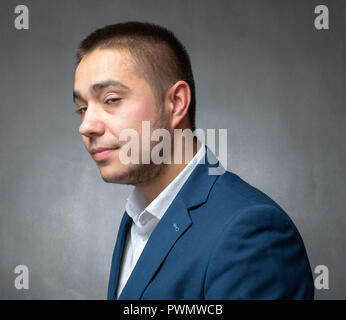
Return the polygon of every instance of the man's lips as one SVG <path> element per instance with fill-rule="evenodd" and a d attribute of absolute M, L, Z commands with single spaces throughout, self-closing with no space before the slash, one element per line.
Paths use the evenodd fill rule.
<path fill-rule="evenodd" d="M 98 161 L 106 159 L 106 158 L 115 150 L 119 148 L 95 148 L 97 149 L 92 149 L 91 152 L 92 155 L 95 160 Z"/>

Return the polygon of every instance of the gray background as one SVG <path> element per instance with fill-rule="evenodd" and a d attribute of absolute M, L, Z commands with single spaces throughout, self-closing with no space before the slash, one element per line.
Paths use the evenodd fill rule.
<path fill-rule="evenodd" d="M 296 224 L 305 242 L 312 268 L 320 264 L 328 266 L 330 274 L 330 290 L 316 290 L 316 298 L 331 299 L 346 299 L 345 215 L 346 159 L 345 128 L 345 25 L 346 1 L 282 1 L 274 0 L 200 1 L 66 1 L 1 1 L 0 8 L 0 109 L 1 162 L 0 174 L 0 299 L 105 299 L 112 253 L 126 198 L 132 187 L 104 183 L 94 162 L 84 149 L 78 132 L 79 118 L 73 112 L 72 96 L 75 49 L 80 40 L 93 30 L 107 24 L 130 20 L 148 21 L 161 24 L 173 30 L 190 51 L 197 89 L 197 128 L 228 128 L 228 169 L 268 194 L 283 207 Z M 330 14 L 330 31 L 317 31 L 314 27 L 314 7 L 321 3 L 329 5 Z M 14 285 L 14 267 L 20 264 L 28 265 L 30 273 L 30 290 L 15 290 Z M 30 15 L 30 30 L 14 29 L 14 7 L 18 4 L 27 4 Z"/>

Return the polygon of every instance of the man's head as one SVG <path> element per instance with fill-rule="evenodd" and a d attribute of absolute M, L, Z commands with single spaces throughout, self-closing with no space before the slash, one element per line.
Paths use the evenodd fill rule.
<path fill-rule="evenodd" d="M 162 27 L 146 23 L 134 22 L 129 22 L 107 26 L 94 32 L 81 42 L 77 51 L 77 67 L 75 75 L 74 94 L 74 99 L 81 114 L 82 121 L 80 129 L 84 145 L 93 156 L 98 165 L 104 180 L 110 182 L 132 184 L 136 185 L 147 182 L 157 176 L 164 169 L 164 165 L 146 164 L 123 164 L 119 159 L 119 151 L 126 142 L 121 142 L 119 138 L 120 132 L 125 129 L 133 129 L 137 131 L 141 140 L 142 122 L 149 119 L 151 132 L 157 128 L 163 128 L 172 133 L 175 128 L 187 128 L 195 129 L 195 95 L 194 82 L 189 58 L 185 49 L 172 33 Z M 99 148 L 112 150 L 94 154 Z M 150 148 L 154 147 L 156 143 L 151 143 Z M 142 152 L 140 147 L 140 160 Z"/>

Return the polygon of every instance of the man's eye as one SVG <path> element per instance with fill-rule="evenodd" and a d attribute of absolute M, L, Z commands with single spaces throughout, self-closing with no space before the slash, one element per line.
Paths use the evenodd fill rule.
<path fill-rule="evenodd" d="M 80 108 L 76 110 L 75 109 L 75 113 L 79 114 L 80 115 L 84 113 L 85 113 L 86 109 L 87 108 Z"/>
<path fill-rule="evenodd" d="M 112 98 L 105 100 L 105 104 L 113 104 L 121 100 L 121 98 Z"/>

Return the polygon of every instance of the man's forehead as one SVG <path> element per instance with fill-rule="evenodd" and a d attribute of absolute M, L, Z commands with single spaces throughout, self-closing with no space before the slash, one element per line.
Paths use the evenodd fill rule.
<path fill-rule="evenodd" d="M 114 69 L 131 70 L 134 64 L 131 56 L 129 52 L 125 50 L 115 49 L 111 49 L 95 49 L 85 55 L 81 60 L 77 68 L 77 72 L 81 70 L 88 69 L 88 70 L 97 69 L 113 70 Z"/>
<path fill-rule="evenodd" d="M 128 53 L 123 50 L 113 49 L 96 49 L 83 57 L 75 71 L 75 86 L 81 87 L 90 86 L 96 83 L 100 83 L 109 79 L 112 79 L 124 82 L 133 76 L 137 76 L 133 67 L 133 63 Z"/>

